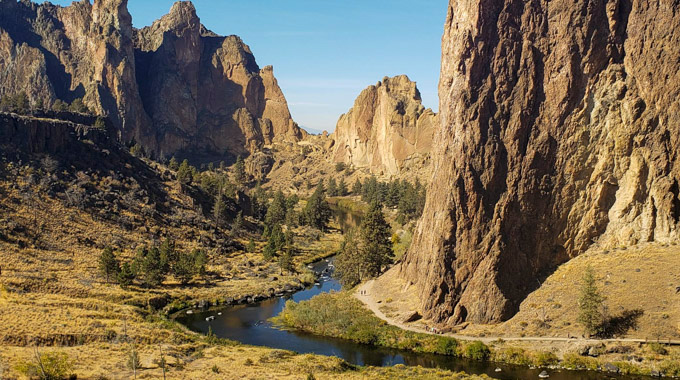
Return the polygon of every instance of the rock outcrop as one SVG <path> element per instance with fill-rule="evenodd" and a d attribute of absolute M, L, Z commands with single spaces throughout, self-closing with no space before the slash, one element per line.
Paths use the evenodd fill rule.
<path fill-rule="evenodd" d="M 556 0 L 546 1 L 506 1 L 451 0 L 445 27 L 440 88 L 440 125 L 433 154 L 433 176 L 423 217 L 418 224 L 411 247 L 399 269 L 402 277 L 418 286 L 425 316 L 452 324 L 467 321 L 487 323 L 507 319 L 516 312 L 521 301 L 553 269 L 596 243 L 605 247 L 652 241 L 665 243 L 677 240 L 680 217 L 680 177 L 678 153 L 680 146 L 680 7 L 677 2 Z"/>
<path fill-rule="evenodd" d="M 126 0 L 95 0 L 93 5 L 84 0 L 64 8 L 47 3 L 38 5 L 29 1 L 0 0 L 0 95 L 12 95 L 24 90 L 32 102 L 50 106 L 57 99 L 69 102 L 81 97 L 88 107 L 97 113 L 109 117 L 125 141 L 136 140 L 160 157 L 172 154 L 221 157 L 252 152 L 277 139 L 296 141 L 305 134 L 292 120 L 286 101 L 270 66 L 260 70 L 248 46 L 236 36 L 221 37 L 207 30 L 200 21 L 191 2 L 179 2 L 173 5 L 170 13 L 148 27 L 138 30 L 133 28 Z"/>
<path fill-rule="evenodd" d="M 361 93 L 350 110 L 340 117 L 335 131 L 331 137 L 334 141 L 331 147 L 333 161 L 353 165 L 358 168 L 368 168 L 372 173 L 390 176 L 399 174 L 403 169 L 422 166 L 428 161 L 434 132 L 438 124 L 437 118 L 433 111 L 424 107 L 416 84 L 403 75 L 391 78 L 385 78 L 374 86 L 370 86 Z"/>

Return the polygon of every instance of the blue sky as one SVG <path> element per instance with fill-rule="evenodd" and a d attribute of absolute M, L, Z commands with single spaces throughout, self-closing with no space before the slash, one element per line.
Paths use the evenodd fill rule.
<path fill-rule="evenodd" d="M 448 0 L 194 0 L 198 15 L 206 27 L 221 35 L 238 34 L 251 48 L 260 67 L 271 64 L 287 99 L 294 119 L 308 129 L 332 131 L 340 115 L 348 110 L 361 90 L 387 76 L 406 74 L 419 85 L 425 107 L 438 109 L 437 86 L 440 66 L 441 42 Z M 167 13 L 174 1 L 170 0 L 130 0 L 128 5 L 135 27 L 150 25 L 154 20 Z M 56 0 L 55 4 L 68 5 L 72 1 Z"/>

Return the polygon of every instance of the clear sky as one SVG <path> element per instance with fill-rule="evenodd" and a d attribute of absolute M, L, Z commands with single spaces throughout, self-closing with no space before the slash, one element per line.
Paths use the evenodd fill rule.
<path fill-rule="evenodd" d="M 207 28 L 221 35 L 237 34 L 251 47 L 259 66 L 273 65 L 275 74 L 287 99 L 294 119 L 302 126 L 313 131 L 334 130 L 338 117 L 349 109 L 362 89 L 381 80 L 385 76 L 405 74 L 418 84 L 425 106 L 436 111 L 438 107 L 437 87 L 440 67 L 441 41 L 448 0 L 193 0 L 198 16 Z M 173 0 L 130 0 L 128 5 L 135 27 L 147 26 L 170 10 Z M 52 0 L 55 4 L 70 5 L 70 0 Z"/>

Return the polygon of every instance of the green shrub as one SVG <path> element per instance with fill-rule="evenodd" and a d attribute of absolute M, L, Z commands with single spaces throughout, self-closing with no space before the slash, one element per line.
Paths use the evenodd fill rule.
<path fill-rule="evenodd" d="M 660 355 L 667 355 L 668 351 L 664 345 L 656 342 L 654 342 L 647 345 L 648 349 L 653 353 Z"/>
<path fill-rule="evenodd" d="M 48 380 L 53 380 L 66 379 L 72 377 L 72 362 L 65 353 L 57 352 L 50 352 L 36 355 L 36 360 L 32 362 L 21 362 L 15 367 L 16 371 L 24 375 L 29 378 L 38 378 Z"/>
<path fill-rule="evenodd" d="M 534 357 L 533 364 L 538 367 L 547 367 L 557 365 L 559 361 L 558 357 L 554 353 L 545 351 L 547 352 L 540 352 L 535 354 Z"/>
<path fill-rule="evenodd" d="M 532 365 L 532 360 L 526 353 L 524 349 L 512 347 L 508 347 L 494 353 L 494 361 L 504 362 L 507 363 L 521 365 Z"/>
<path fill-rule="evenodd" d="M 452 338 L 444 337 L 439 337 L 437 340 L 437 344 L 435 349 L 435 353 L 443 355 L 455 356 L 458 354 L 458 350 L 459 344 L 457 340 Z"/>
<path fill-rule="evenodd" d="M 483 342 L 479 341 L 473 341 L 465 346 L 465 357 L 469 358 L 469 359 L 482 361 L 488 359 L 490 355 L 490 351 L 489 347 L 484 344 Z"/>
<path fill-rule="evenodd" d="M 659 367 L 661 372 L 666 376 L 680 376 L 680 360 L 674 359 L 667 359 L 661 363 Z"/>
<path fill-rule="evenodd" d="M 598 368 L 598 364 L 596 360 L 589 358 L 581 356 L 577 353 L 567 353 L 564 357 L 562 364 L 565 368 L 569 369 L 582 370 L 582 369 L 595 370 Z"/>

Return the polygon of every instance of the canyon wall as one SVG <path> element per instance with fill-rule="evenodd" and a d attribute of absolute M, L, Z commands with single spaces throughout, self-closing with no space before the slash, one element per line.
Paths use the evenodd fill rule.
<path fill-rule="evenodd" d="M 434 140 L 432 176 L 423 217 L 418 224 L 411 247 L 399 268 L 401 276 L 418 287 L 425 316 L 451 324 L 469 321 L 484 323 L 505 320 L 514 314 L 522 300 L 557 266 L 596 244 L 609 247 L 652 241 L 664 243 L 677 241 L 680 213 L 678 153 L 680 132 L 680 6 L 677 1 L 583 0 L 520 1 L 450 0 L 445 27 L 440 85 L 440 126 Z"/>
<path fill-rule="evenodd" d="M 343 162 L 358 168 L 368 168 L 372 173 L 389 176 L 396 175 L 405 170 L 421 167 L 429 162 L 429 155 L 432 144 L 432 137 L 438 125 L 438 119 L 431 109 L 425 109 L 415 82 L 410 81 L 406 75 L 386 79 L 362 91 L 349 111 L 340 117 L 335 131 L 331 137 L 334 141 L 332 149 L 332 159 L 336 162 Z"/>
<path fill-rule="evenodd" d="M 200 22 L 192 2 L 178 2 L 172 6 L 170 13 L 148 27 L 138 30 L 132 27 L 132 19 L 127 9 L 127 0 L 95 0 L 93 4 L 85 0 L 61 7 L 46 3 L 39 5 L 26 0 L 0 0 L 0 91 L 0 95 L 10 95 L 25 91 L 32 103 L 49 106 L 58 99 L 68 102 L 80 97 L 88 107 L 98 114 L 108 116 L 125 141 L 136 140 L 156 155 L 168 157 L 172 154 L 223 157 L 252 152 L 277 139 L 297 141 L 305 134 L 292 120 L 286 101 L 270 66 L 260 70 L 250 49 L 237 36 L 221 37 L 207 30 Z"/>

